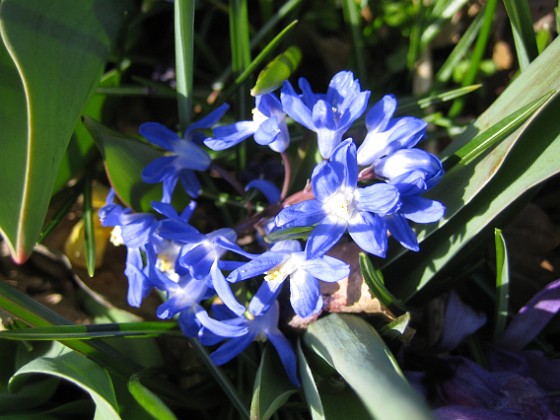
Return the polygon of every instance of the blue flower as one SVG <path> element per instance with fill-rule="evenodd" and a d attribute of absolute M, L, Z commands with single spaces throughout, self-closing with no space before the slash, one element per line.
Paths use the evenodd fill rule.
<path fill-rule="evenodd" d="M 142 124 L 139 129 L 140 134 L 150 142 L 170 152 L 170 155 L 164 156 L 153 161 L 146 166 L 142 173 L 143 180 L 148 183 L 163 183 L 163 202 L 169 202 L 178 180 L 180 180 L 187 193 L 192 197 L 197 197 L 200 191 L 200 183 L 193 171 L 204 171 L 210 166 L 211 160 L 208 154 L 197 145 L 207 137 L 197 130 L 214 126 L 229 107 L 226 103 L 203 118 L 189 126 L 186 130 L 182 140 L 178 135 L 161 124 L 151 122 Z"/>
<path fill-rule="evenodd" d="M 365 120 L 368 133 L 358 149 L 357 156 L 357 161 L 360 166 L 367 166 L 375 164 L 378 160 L 400 149 L 405 149 L 414 147 L 425 134 L 427 123 L 418 118 L 412 117 L 406 117 L 392 118 L 397 106 L 397 102 L 394 96 L 390 95 L 386 95 L 367 112 Z"/>
<path fill-rule="evenodd" d="M 159 223 L 157 233 L 163 238 L 171 240 L 181 244 L 181 248 L 175 264 L 175 271 L 180 275 L 188 274 L 197 280 L 202 281 L 209 278 L 218 295 L 233 312 L 240 314 L 244 312 L 245 307 L 238 302 L 233 293 L 220 268 L 231 269 L 236 268 L 243 263 L 221 261 L 221 257 L 229 250 L 243 255 L 247 254 L 240 247 L 235 244 L 236 234 L 234 230 L 227 228 L 220 229 L 205 235 L 187 223 L 182 221 L 167 219 Z"/>
<path fill-rule="evenodd" d="M 111 190 L 107 198 L 107 204 L 99 210 L 100 221 L 103 226 L 113 226 L 112 242 L 116 245 L 124 244 L 127 248 L 125 271 L 129 284 L 127 299 L 130 306 L 139 307 L 142 301 L 149 293 L 153 287 L 148 275 L 149 267 L 144 261 L 142 253 L 156 245 L 161 240 L 155 234 L 156 219 L 154 215 L 145 213 L 134 213 L 129 209 L 114 203 L 115 191 Z"/>
<path fill-rule="evenodd" d="M 254 341 L 270 341 L 277 351 L 283 365 L 292 384 L 299 387 L 300 383 L 297 374 L 297 363 L 295 354 L 290 343 L 278 329 L 279 307 L 277 300 L 265 311 L 253 308 L 254 297 L 249 306 L 248 310 L 243 316 L 236 316 L 221 305 L 214 305 L 212 310 L 214 315 L 219 321 L 201 317 L 201 321 L 203 325 L 199 333 L 199 339 L 203 345 L 215 345 L 226 339 L 228 340 L 210 355 L 211 360 L 218 366 L 226 363 L 239 354 Z"/>
<path fill-rule="evenodd" d="M 419 247 L 416 235 L 410 226 L 407 220 L 410 220 L 416 223 L 432 223 L 441 219 L 445 213 L 445 206 L 440 202 L 419 196 L 430 187 L 428 186 L 436 181 L 427 172 L 420 169 L 416 169 L 391 179 L 389 183 L 397 188 L 400 198 L 400 206 L 398 212 L 384 216 L 387 227 L 397 241 L 406 248 L 414 251 L 418 251 Z"/>
<path fill-rule="evenodd" d="M 274 151 L 282 153 L 287 149 L 290 139 L 285 119 L 286 115 L 282 108 L 282 104 L 273 93 L 256 96 L 256 107 L 253 111 L 253 121 L 240 121 L 230 125 L 216 127 L 213 132 L 213 138 L 209 138 L 204 141 L 205 145 L 213 150 L 224 150 L 234 146 L 252 135 L 257 143 L 261 145 L 267 145 Z"/>
<path fill-rule="evenodd" d="M 324 254 L 337 243 L 343 234 L 347 231 L 360 248 L 375 255 L 384 256 L 387 248 L 387 230 L 383 216 L 393 213 L 398 210 L 399 200 L 399 191 L 395 186 L 383 183 L 379 183 L 363 188 L 357 188 L 358 170 L 356 159 L 356 149 L 351 139 L 347 139 L 335 148 L 330 161 L 320 163 L 312 173 L 312 183 L 315 199 L 303 201 L 283 209 L 276 217 L 275 222 L 278 228 L 286 228 L 300 226 L 315 226 L 308 240 L 306 248 L 308 260 Z"/>
<path fill-rule="evenodd" d="M 275 243 L 270 251 L 265 252 L 246 264 L 231 272 L 227 280 L 235 282 L 265 274 L 264 282 L 253 298 L 252 304 L 254 309 L 261 311 L 266 311 L 272 302 L 275 301 L 285 280 L 290 278 L 290 302 L 296 314 L 302 317 L 307 317 L 318 313 L 322 308 L 323 304 L 318 279 L 329 282 L 335 282 L 341 280 L 349 275 L 350 269 L 348 265 L 337 259 L 325 255 L 317 258 L 308 259 L 299 242 L 294 240 Z"/>
<path fill-rule="evenodd" d="M 319 150 L 323 159 L 329 159 L 334 149 L 340 142 L 344 134 L 366 109 L 370 94 L 370 91 L 362 91 L 358 80 L 354 78 L 352 72 L 344 71 L 336 74 L 331 80 L 326 94 L 317 94 L 313 93 L 307 81 L 302 78 L 298 82 L 303 93 L 299 96 L 289 82 L 284 82 L 281 92 L 281 99 L 284 111 L 294 120 L 309 129 L 317 133 Z"/>

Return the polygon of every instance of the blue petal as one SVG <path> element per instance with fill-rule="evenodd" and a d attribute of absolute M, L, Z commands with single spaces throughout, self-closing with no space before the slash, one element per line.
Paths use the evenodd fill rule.
<path fill-rule="evenodd" d="M 237 315 L 242 315 L 245 311 L 245 306 L 240 304 L 233 293 L 229 284 L 226 280 L 224 276 L 217 266 L 217 264 L 214 264 L 211 271 L 212 283 L 215 290 L 217 294 L 227 307 L 233 312 Z"/>
<path fill-rule="evenodd" d="M 385 130 L 397 107 L 397 99 L 392 95 L 385 95 L 382 99 L 370 108 L 366 115 L 365 121 L 368 132 L 372 131 L 379 132 Z"/>
<path fill-rule="evenodd" d="M 445 215 L 445 207 L 438 201 L 416 196 L 408 196 L 403 199 L 403 203 L 399 212 L 404 215 L 407 219 L 417 223 L 431 223 L 439 220 Z"/>
<path fill-rule="evenodd" d="M 151 283 L 143 270 L 143 261 L 140 249 L 134 248 L 128 248 L 125 272 L 129 285 L 127 296 L 128 304 L 134 307 L 140 307 L 142 301 L 149 293 L 152 287 Z"/>
<path fill-rule="evenodd" d="M 197 198 L 200 193 L 201 189 L 201 185 L 195 173 L 190 170 L 184 169 L 179 172 L 179 178 L 183 187 L 189 196 L 193 198 Z"/>
<path fill-rule="evenodd" d="M 180 137 L 177 134 L 161 124 L 153 122 L 143 123 L 139 128 L 139 133 L 144 137 L 150 142 L 164 149 L 171 151 L 173 150 L 175 144 L 181 141 Z"/>
<path fill-rule="evenodd" d="M 210 318 L 205 310 L 200 307 L 197 307 L 196 312 L 196 317 L 204 327 L 211 331 L 215 334 L 219 336 L 227 338 L 232 337 L 241 337 L 245 336 L 249 333 L 249 329 L 246 323 L 238 325 L 224 321 L 220 321 Z"/>
<path fill-rule="evenodd" d="M 290 83 L 286 81 L 283 84 L 281 92 L 281 100 L 284 111 L 294 120 L 309 129 L 314 131 L 316 127 L 314 125 L 311 110 L 303 102 L 295 91 Z"/>
<path fill-rule="evenodd" d="M 346 139 L 337 146 L 333 152 L 331 159 L 332 161 L 340 163 L 344 169 L 344 175 L 342 181 L 342 186 L 346 188 L 350 188 L 354 189 L 356 187 L 358 179 L 358 169 L 355 144 L 352 141 L 352 139 Z"/>
<path fill-rule="evenodd" d="M 268 118 L 260 124 L 254 135 L 254 139 L 257 144 L 264 145 L 268 145 L 276 140 L 281 133 L 277 119 L 273 116 Z"/>
<path fill-rule="evenodd" d="M 387 228 L 384 219 L 376 215 L 367 212 L 363 212 L 355 215 L 349 226 L 348 230 L 351 237 L 362 250 L 381 257 L 385 257 L 387 246 Z"/>
<path fill-rule="evenodd" d="M 181 250 L 177 259 L 177 264 L 187 269 L 194 278 L 201 280 L 205 278 L 210 272 L 212 266 L 216 259 L 214 250 L 205 240 L 194 247 L 184 246 Z"/>
<path fill-rule="evenodd" d="M 358 188 L 355 193 L 358 210 L 372 212 L 380 215 L 384 215 L 392 213 L 396 211 L 400 203 L 400 198 L 399 191 L 392 185 L 383 183 L 379 183 L 363 188 Z"/>
<path fill-rule="evenodd" d="M 319 257 L 323 255 L 331 249 L 336 244 L 346 231 L 347 225 L 347 221 L 335 216 L 328 216 L 315 227 L 308 239 L 306 247 L 306 253 L 307 259 L 311 259 Z"/>
<path fill-rule="evenodd" d="M 340 189 L 344 179 L 344 169 L 341 165 L 337 165 L 327 162 L 323 162 L 316 166 L 312 175 L 312 184 L 313 192 L 317 200 L 324 201 L 333 195 Z"/>
<path fill-rule="evenodd" d="M 206 128 L 210 128 L 216 124 L 217 124 L 220 119 L 229 108 L 229 106 L 226 102 L 204 117 L 190 125 L 186 130 L 185 135 L 195 130 Z"/>
<path fill-rule="evenodd" d="M 394 214 L 389 216 L 385 216 L 385 221 L 389 230 L 396 240 L 404 247 L 413 251 L 419 251 L 419 247 L 416 235 L 405 218 L 399 214 Z"/>
<path fill-rule="evenodd" d="M 318 313 L 322 308 L 323 303 L 318 282 L 314 277 L 302 270 L 298 270 L 290 277 L 290 300 L 292 307 L 297 315 L 304 318 Z"/>
<path fill-rule="evenodd" d="M 214 129 L 213 134 L 213 138 L 209 138 L 204 141 L 204 144 L 212 150 L 224 150 L 234 146 L 255 133 L 259 126 L 260 125 L 252 121 L 241 121 L 230 125 L 221 126 Z"/>
<path fill-rule="evenodd" d="M 185 336 L 190 337 L 196 337 L 201 326 L 201 325 L 196 317 L 195 311 L 193 309 L 181 312 L 178 319 L 181 330 Z"/>
<path fill-rule="evenodd" d="M 226 363 L 232 359 L 239 354 L 248 347 L 255 338 L 255 334 L 248 334 L 242 337 L 231 339 L 218 348 L 217 350 L 210 354 L 210 358 L 215 365 L 219 366 Z"/>
<path fill-rule="evenodd" d="M 299 241 L 295 240 L 285 240 L 277 242 L 271 247 L 271 251 L 278 252 L 289 253 L 293 253 L 300 252 L 302 249 L 301 244 Z"/>
<path fill-rule="evenodd" d="M 256 96 L 256 106 L 259 111 L 264 115 L 268 117 L 275 115 L 280 115 L 284 114 L 280 100 L 272 93 L 267 93 L 267 94 Z"/>
<path fill-rule="evenodd" d="M 318 200 L 306 200 L 285 208 L 275 217 L 275 225 L 280 228 L 285 227 L 311 226 L 317 223 L 324 218 L 326 214 Z"/>
<path fill-rule="evenodd" d="M 268 251 L 262 254 L 257 258 L 248 262 L 238 269 L 233 271 L 228 277 L 228 281 L 235 283 L 239 281 L 245 280 L 262 274 L 281 263 L 282 261 L 286 259 L 286 255 L 282 253 Z"/>
<path fill-rule="evenodd" d="M 334 282 L 339 281 L 346 277 L 350 274 L 350 269 L 349 265 L 335 258 L 324 255 L 323 257 L 305 261 L 300 268 L 314 277 L 327 282 Z"/>
<path fill-rule="evenodd" d="M 172 175 L 176 172 L 175 168 L 173 164 L 176 158 L 175 156 L 164 156 L 154 160 L 144 167 L 142 174 L 142 180 L 147 183 L 157 183 L 162 182 L 166 178 Z"/>
<path fill-rule="evenodd" d="M 325 128 L 331 131 L 335 131 L 337 127 L 336 125 L 335 118 L 332 108 L 327 102 L 323 100 L 319 100 L 314 105 L 312 111 L 312 118 L 313 124 L 316 129 Z"/>
<path fill-rule="evenodd" d="M 174 145 L 174 151 L 177 156 L 175 163 L 177 170 L 184 169 L 203 171 L 207 170 L 211 162 L 211 159 L 206 151 L 192 142 L 187 140 L 183 140 Z"/>
<path fill-rule="evenodd" d="M 145 213 L 131 213 L 129 214 L 121 214 L 121 220 L 122 224 L 121 229 L 122 238 L 127 247 L 136 248 L 140 247 L 146 244 L 150 241 L 156 223 L 156 219 L 154 215 Z"/>
<path fill-rule="evenodd" d="M 257 179 L 249 182 L 245 187 L 245 192 L 252 188 L 254 188 L 261 192 L 265 196 L 269 203 L 275 203 L 279 201 L 281 192 L 275 184 L 269 181 L 261 179 Z"/>
<path fill-rule="evenodd" d="M 284 282 L 284 278 L 283 280 L 264 281 L 259 288 L 251 300 L 248 309 L 257 318 L 268 311 L 272 304 L 274 304 Z"/>
<path fill-rule="evenodd" d="M 290 380 L 292 384 L 298 387 L 301 385 L 297 376 L 297 362 L 295 354 L 290 343 L 278 329 L 274 329 L 267 333 L 267 338 L 275 348 Z"/>
<path fill-rule="evenodd" d="M 425 174 L 424 178 L 430 179 L 434 178 L 439 179 L 443 173 L 443 168 L 439 159 L 435 156 L 421 149 L 412 148 L 414 149 L 401 149 L 388 156 L 375 165 L 375 173 L 379 176 L 386 179 L 391 179 L 399 176 L 405 173 L 415 170 L 421 170 Z"/>
<path fill-rule="evenodd" d="M 205 236 L 200 233 L 192 226 L 186 223 L 175 220 L 167 219 L 158 223 L 157 234 L 163 238 L 182 243 L 198 243 L 205 240 Z"/>

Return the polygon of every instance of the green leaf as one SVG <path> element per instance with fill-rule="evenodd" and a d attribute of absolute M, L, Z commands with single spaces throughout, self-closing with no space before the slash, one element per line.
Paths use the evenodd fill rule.
<path fill-rule="evenodd" d="M 0 5 L 0 31 L 3 43 L 0 53 L 0 63 L 3 69 L 0 75 L 1 116 L 3 129 L 0 138 L 3 148 L 0 160 L 3 178 L 0 187 L 0 228 L 15 261 L 22 262 L 27 259 L 39 236 L 48 207 L 60 163 L 80 115 L 103 70 L 113 40 L 117 35 L 124 16 L 124 2 L 111 0 L 60 1 L 4 0 Z"/>
<path fill-rule="evenodd" d="M 531 189 L 547 179 L 560 172 L 557 160 L 560 155 L 560 122 L 557 112 L 560 102 L 560 96 L 556 95 L 523 132 L 499 171 L 476 197 L 450 220 L 446 225 L 439 229 L 422 243 L 423 252 L 414 256 L 409 253 L 405 258 L 400 258 L 393 261 L 389 270 L 384 271 L 386 279 L 391 279 L 391 290 L 400 297 L 409 298 L 421 289 L 457 256 L 467 254 L 466 246 L 477 247 L 477 242 L 469 243 L 488 227 L 503 212 Z M 408 268 L 400 271 L 398 266 Z"/>
<path fill-rule="evenodd" d="M 309 364 L 301 347 L 300 341 L 298 339 L 297 351 L 299 371 L 306 400 L 313 420 L 337 419 L 342 418 L 361 419 L 370 417 L 368 412 L 361 400 L 357 397 L 356 393 L 340 378 L 336 371 L 329 366 L 325 369 L 325 363 L 317 354 L 311 353 L 309 356 L 310 362 Z M 311 364 L 315 368 L 312 373 Z"/>
<path fill-rule="evenodd" d="M 195 5 L 193 1 L 176 1 L 174 4 L 174 19 L 175 53 L 178 110 L 181 132 L 184 132 L 191 122 L 192 108 L 193 74 L 194 48 L 194 29 Z"/>
<path fill-rule="evenodd" d="M 283 367 L 278 357 L 268 344 L 263 352 L 255 380 L 251 405 L 250 410 L 250 415 L 251 419 L 260 419 L 265 420 L 270 418 L 289 398 L 296 390 L 287 377 Z"/>
<path fill-rule="evenodd" d="M 529 64 L 533 60 L 537 57 L 538 53 L 535 34 L 533 28 L 533 20 L 527 0 L 504 0 L 504 4 L 511 24 L 514 41 L 520 69 L 523 71 Z"/>
<path fill-rule="evenodd" d="M 123 203 L 129 207 L 141 212 L 151 211 L 151 201 L 159 201 L 162 196 L 162 188 L 160 184 L 147 184 L 142 181 L 141 173 L 144 167 L 153 160 L 164 155 L 147 144 L 114 131 L 106 127 L 100 123 L 86 116 L 84 122 L 102 152 L 107 173 L 112 186 Z"/>
<path fill-rule="evenodd" d="M 16 390 L 25 385 L 27 375 L 34 374 L 49 375 L 69 381 L 81 388 L 89 394 L 96 405 L 95 418 L 100 419 L 120 419 L 117 402 L 111 379 L 106 371 L 90 360 L 56 342 L 52 342 L 50 348 L 45 352 L 31 355 L 32 360 L 20 368 L 12 377 L 10 381 L 10 390 Z"/>
<path fill-rule="evenodd" d="M 167 322 L 140 322 L 118 323 L 87 325 L 61 325 L 46 327 L 40 327 L 20 329 L 13 329 L 0 331 L 0 339 L 25 340 L 86 340 L 104 338 L 116 338 L 120 337 L 137 338 L 155 337 L 167 333 L 177 328 L 177 324 L 171 321 Z"/>
<path fill-rule="evenodd" d="M 173 413 L 161 399 L 147 388 L 140 382 L 140 376 L 137 373 L 130 378 L 128 385 L 128 389 L 137 402 L 154 418 L 165 420 L 172 420 L 177 418 Z"/>
<path fill-rule="evenodd" d="M 355 316 L 343 314 L 332 314 L 311 324 L 303 337 L 304 343 L 333 367 L 352 388 L 367 408 L 372 418 L 396 420 L 401 419 L 431 419 L 430 410 L 403 377 L 390 351 L 376 331 L 362 319 Z"/>
<path fill-rule="evenodd" d="M 0 359 L 2 362 L 0 365 L 0 414 L 4 414 L 12 412 L 28 410 L 39 406 L 48 401 L 55 392 L 59 383 L 59 379 L 50 377 L 37 378 L 36 380 L 28 382 L 25 387 L 22 387 L 16 391 L 8 389 L 10 379 L 14 372 L 18 347 L 16 343 L 8 341 L 0 341 Z"/>
<path fill-rule="evenodd" d="M 505 330 L 508 317 L 509 293 L 509 268 L 506 244 L 505 240 L 500 229 L 494 229 L 495 238 L 496 258 L 496 304 L 494 330 L 494 339 L 499 338 Z"/>
<path fill-rule="evenodd" d="M 54 194 L 59 191 L 72 179 L 82 172 L 89 162 L 97 156 L 98 152 L 92 137 L 80 119 L 76 127 L 58 170 L 53 190 Z M 97 120 L 102 120 L 102 112 L 107 99 L 107 95 L 95 93 L 91 98 L 82 113 Z M 119 86 L 120 80 L 120 72 L 114 69 L 105 74 L 99 82 L 98 87 L 110 88 Z"/>
<path fill-rule="evenodd" d="M 303 239 L 307 239 L 314 228 L 308 227 L 297 227 L 291 228 L 283 229 L 273 232 L 265 236 L 264 240 L 268 243 L 274 243 L 282 240 Z"/>
<path fill-rule="evenodd" d="M 262 95 L 276 90 L 284 81 L 288 79 L 297 68 L 301 60 L 302 55 L 300 49 L 295 46 L 291 46 L 284 52 L 276 57 L 260 72 L 255 85 L 251 90 L 251 95 L 253 96 Z"/>
<path fill-rule="evenodd" d="M 407 309 L 403 302 L 394 296 L 385 286 L 383 276 L 380 270 L 375 268 L 370 260 L 365 253 L 361 252 L 359 255 L 359 262 L 362 275 L 372 294 L 375 297 L 384 305 L 389 308 L 396 308 L 402 311 L 406 311 Z"/>

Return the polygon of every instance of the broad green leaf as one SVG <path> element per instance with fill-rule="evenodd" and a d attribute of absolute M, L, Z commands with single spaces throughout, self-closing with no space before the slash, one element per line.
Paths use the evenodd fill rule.
<path fill-rule="evenodd" d="M 260 72 L 255 85 L 251 90 L 251 95 L 253 96 L 262 95 L 273 91 L 280 87 L 283 82 L 288 79 L 297 68 L 301 60 L 302 54 L 299 48 L 295 46 L 291 46 L 284 52 L 276 57 Z"/>
<path fill-rule="evenodd" d="M 176 417 L 170 409 L 163 402 L 160 398 L 141 383 L 139 375 L 133 375 L 128 382 L 128 390 L 139 404 L 152 416 L 155 418 L 163 420 L 169 420 L 176 419 Z"/>
<path fill-rule="evenodd" d="M 347 383 L 340 379 L 339 375 L 332 367 L 328 366 L 328 372 L 325 372 L 325 362 L 321 359 L 319 355 L 313 353 L 309 354 L 310 363 L 309 364 L 299 342 L 298 340 L 297 351 L 299 370 L 303 389 L 309 410 L 313 420 L 320 420 L 344 418 L 355 419 L 369 418 L 368 412 L 361 400 Z M 312 372 L 311 364 L 315 368 Z M 318 368 L 318 362 L 322 363 Z"/>
<path fill-rule="evenodd" d="M 84 125 L 81 119 L 77 125 L 59 167 L 53 190 L 54 194 L 61 189 L 72 179 L 76 177 L 97 154 L 97 150 L 91 135 Z M 101 120 L 103 108 L 107 99 L 107 95 L 95 93 L 91 98 L 82 113 L 97 120 Z M 104 75 L 97 86 L 106 88 L 119 86 L 120 78 L 120 72 L 114 69 Z"/>
<path fill-rule="evenodd" d="M 465 166 L 455 167 L 445 175 L 441 183 L 429 192 L 431 197 L 441 201 L 448 208 L 445 217 L 437 224 L 418 227 L 418 236 L 422 250 L 420 256 L 412 257 L 410 252 L 399 250 L 393 253 L 382 268 L 389 289 L 402 298 L 409 297 L 426 284 L 418 285 L 419 277 L 413 280 L 398 267 L 415 267 L 414 262 L 406 262 L 402 257 L 407 254 L 406 261 L 425 258 L 427 245 L 423 242 L 431 235 L 445 228 L 448 222 L 455 226 L 446 230 L 448 235 L 462 235 L 465 220 L 455 221 L 456 215 L 473 200 L 501 169 L 515 145 L 522 138 L 531 143 L 525 132 L 528 126 L 537 116 L 533 115 L 525 124 L 518 128 L 488 153 Z M 500 126 L 504 116 L 511 115 L 513 110 L 527 109 L 532 104 L 537 104 L 548 92 L 560 90 L 560 40 L 556 40 L 518 77 L 478 119 L 443 152 L 443 157 L 447 158 L 461 149 L 466 150 L 470 147 L 468 143 L 479 133 L 484 138 L 484 133 L 490 128 Z M 531 149 L 531 154 L 547 143 L 541 143 L 541 139 L 536 139 Z M 441 253 L 438 258 L 442 261 L 449 259 Z M 446 242 L 447 237 L 439 237 Z M 494 198 L 488 197 L 490 203 Z M 428 246 L 434 246 L 435 241 Z M 405 295 L 401 294 L 406 289 Z M 496 134 L 503 130 L 499 129 Z"/>
<path fill-rule="evenodd" d="M 289 397 L 297 391 L 287 378 L 283 367 L 278 357 L 270 345 L 267 345 L 261 357 L 260 363 L 254 383 L 252 400 L 251 405 L 251 418 L 265 420 L 270 418 L 289 398 Z"/>
<path fill-rule="evenodd" d="M 505 330 L 508 317 L 509 293 L 509 268 L 506 244 L 505 240 L 500 229 L 495 229 L 494 232 L 495 237 L 496 259 L 496 298 L 495 319 L 493 335 L 494 333 L 494 339 L 500 338 Z"/>
<path fill-rule="evenodd" d="M 402 315 L 396 318 L 392 321 L 380 328 L 379 333 L 387 339 L 394 340 L 399 340 L 407 345 L 412 337 L 412 333 L 407 333 L 408 328 L 411 318 L 410 312 L 407 312 Z"/>
<path fill-rule="evenodd" d="M 4 414 L 12 412 L 27 410 L 41 405 L 48 400 L 53 395 L 57 388 L 59 380 L 57 378 L 47 377 L 31 381 L 26 386 L 14 392 L 8 390 L 9 380 L 15 371 L 17 348 L 18 344 L 13 342 L 0 340 L 0 360 L 3 360 L 0 364 L 0 414 Z"/>
<path fill-rule="evenodd" d="M 65 1 L 3 0 L 0 5 L 0 31 L 3 43 L 0 61 L 3 69 L 0 75 L 0 90 L 3 127 L 0 139 L 3 148 L 0 160 L 3 177 L 0 186 L 0 228 L 15 261 L 22 262 L 27 259 L 39 236 L 52 193 L 59 165 L 81 113 L 100 76 L 109 54 L 112 41 L 117 35 L 124 16 L 124 1 L 104 0 Z"/>
<path fill-rule="evenodd" d="M 86 116 L 84 122 L 102 152 L 107 173 L 112 186 L 123 203 L 137 211 L 151 211 L 151 202 L 161 200 L 162 194 L 162 188 L 160 184 L 147 184 L 142 181 L 141 173 L 144 167 L 153 160 L 164 155 L 147 144 L 114 131 L 106 127 L 100 123 Z"/>
<path fill-rule="evenodd" d="M 560 122 L 557 111 L 560 106 L 560 98 L 558 94 L 523 132 L 497 174 L 472 201 L 453 217 L 451 221 L 437 231 L 421 244 L 423 251 L 419 254 L 406 256 L 395 260 L 389 270 L 385 271 L 385 278 L 393 280 L 390 285 L 395 294 L 407 299 L 421 289 L 455 257 L 466 252 L 467 245 L 475 248 L 476 242 L 468 244 L 487 228 L 503 212 L 518 199 L 545 180 L 560 172 L 558 161 L 560 154 Z M 400 271 L 398 266 L 408 268 Z"/>
<path fill-rule="evenodd" d="M 81 388 L 90 395 L 96 406 L 95 419 L 120 419 L 117 402 L 112 382 L 107 372 L 101 367 L 85 357 L 56 342 L 52 342 L 50 347 L 45 353 L 41 352 L 37 355 L 33 354 L 31 361 L 20 368 L 12 377 L 10 381 L 10 389 L 16 390 L 25 385 L 27 375 L 34 374 L 48 375 L 66 380 Z"/>
<path fill-rule="evenodd" d="M 340 314 L 332 314 L 311 324 L 303 337 L 304 343 L 333 367 L 352 388 L 367 408 L 372 418 L 396 420 L 401 419 L 430 419 L 431 415 L 428 408 L 404 378 L 390 351 L 373 327 L 361 318 L 352 315 Z"/>
<path fill-rule="evenodd" d="M 511 25 L 519 66 L 522 71 L 528 66 L 531 61 L 537 57 L 538 53 L 535 34 L 533 27 L 533 20 L 527 0 L 503 0 Z"/>

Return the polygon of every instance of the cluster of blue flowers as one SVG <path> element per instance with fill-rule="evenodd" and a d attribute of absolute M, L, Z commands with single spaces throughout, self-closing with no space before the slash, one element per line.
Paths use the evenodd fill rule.
<path fill-rule="evenodd" d="M 347 232 L 354 242 L 366 252 L 382 257 L 386 254 L 389 233 L 406 248 L 418 251 L 418 242 L 409 222 L 426 223 L 438 221 L 444 214 L 444 205 L 421 195 L 438 182 L 443 173 L 441 162 L 433 155 L 414 146 L 425 136 L 426 123 L 415 117 L 393 117 L 398 103 L 390 94 L 367 110 L 370 91 L 363 91 L 351 72 L 340 72 L 332 78 L 326 94 L 314 93 L 306 80 L 299 79 L 300 95 L 289 82 L 284 82 L 279 98 L 273 93 L 257 96 L 252 120 L 214 127 L 229 107 L 223 105 L 189 127 L 182 138 L 159 123 L 145 123 L 140 128 L 140 133 L 150 142 L 170 152 L 145 167 L 142 176 L 146 183 L 163 183 L 162 202 L 153 202 L 153 208 L 158 215 L 136 213 L 115 203 L 114 193 L 110 194 L 100 216 L 103 226 L 114 226 L 114 241 L 127 247 L 126 275 L 129 281 L 128 302 L 137 307 L 153 288 L 165 293 L 167 298 L 156 311 L 159 318 L 177 317 L 184 333 L 189 336 L 197 336 L 204 345 L 215 345 L 224 341 L 210 356 L 217 365 L 228 362 L 255 340 L 269 340 L 275 347 L 291 381 L 298 386 L 295 355 L 290 343 L 278 329 L 279 307 L 277 299 L 285 280 L 290 282 L 290 304 L 299 317 L 317 316 L 322 309 L 323 303 L 318 280 L 335 283 L 351 274 L 348 264 L 326 254 Z M 310 234 L 304 246 L 297 240 L 280 240 L 258 254 L 248 253 L 237 244 L 237 231 L 228 227 L 207 233 L 200 233 L 189 221 L 195 209 L 201 186 L 195 172 L 207 170 L 214 164 L 202 145 L 214 150 L 225 150 L 252 136 L 257 143 L 281 154 L 285 153 L 290 144 L 288 117 L 316 134 L 317 146 L 322 158 L 311 174 L 311 187 L 286 199 L 276 186 L 264 180 L 256 180 L 247 185 L 260 190 L 281 209 L 267 221 L 268 233 L 299 227 L 310 227 Z M 247 305 L 240 303 L 231 286 L 252 278 L 262 279 Z M 170 203 L 178 181 L 193 200 L 179 215 Z M 342 137 L 364 113 L 367 134 L 357 147 L 353 139 Z M 216 296 L 209 313 L 201 303 Z M 209 138 L 200 130 L 214 128 Z M 236 259 L 223 259 L 233 253 Z"/>

